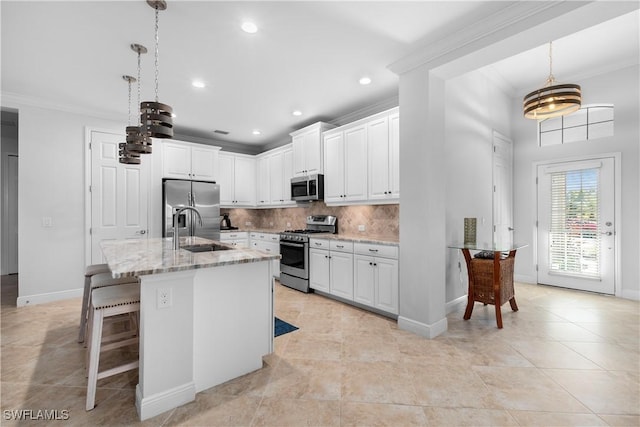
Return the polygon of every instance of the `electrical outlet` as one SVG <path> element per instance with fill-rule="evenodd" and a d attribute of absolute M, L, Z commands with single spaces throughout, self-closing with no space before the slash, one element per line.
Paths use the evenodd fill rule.
<path fill-rule="evenodd" d="M 42 217 L 42 226 L 45 227 L 52 227 L 52 218 L 50 217 Z"/>
<path fill-rule="evenodd" d="M 365 231 L 365 225 L 361 224 L 362 225 L 358 225 L 358 231 L 362 231 L 361 232 Z"/>
<path fill-rule="evenodd" d="M 156 290 L 157 302 L 157 309 L 172 307 L 172 288 L 161 288 Z"/>
<path fill-rule="evenodd" d="M 273 227 L 274 223 L 272 222 L 270 222 L 270 226 Z"/>
<path fill-rule="evenodd" d="M 245 226 L 250 226 L 252 225 L 251 221 L 246 221 L 245 224 Z"/>
<path fill-rule="evenodd" d="M 291 223 L 289 222 L 287 222 L 286 225 L 286 227 L 290 228 L 291 227 Z"/>

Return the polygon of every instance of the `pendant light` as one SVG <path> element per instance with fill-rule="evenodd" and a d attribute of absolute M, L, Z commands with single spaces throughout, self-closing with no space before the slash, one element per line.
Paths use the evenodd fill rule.
<path fill-rule="evenodd" d="M 140 164 L 140 153 L 128 150 L 132 144 L 126 143 L 119 143 L 119 162 L 125 164 Z M 128 75 L 123 75 L 122 77 L 128 84 L 128 117 L 129 125 L 127 128 L 127 132 L 131 126 L 131 83 L 136 82 L 136 78 Z"/>
<path fill-rule="evenodd" d="M 531 119 L 540 120 L 569 114 L 578 110 L 581 106 L 581 86 L 574 84 L 555 84 L 556 82 L 552 72 L 552 41 L 549 44 L 549 76 L 544 87 L 528 94 L 524 97 L 523 108 L 524 117 Z"/>
<path fill-rule="evenodd" d="M 127 147 L 128 151 L 143 154 L 150 154 L 152 151 L 152 142 L 151 137 L 144 132 L 140 123 L 136 126 L 131 126 L 131 124 L 126 128 L 127 140 Z M 137 53 L 137 70 L 138 74 L 137 81 L 137 105 L 140 105 L 141 75 L 141 54 L 147 53 L 147 49 L 145 46 L 138 44 L 131 44 L 130 46 L 133 51 Z M 140 117 L 140 112 L 138 112 L 138 117 Z"/>
<path fill-rule="evenodd" d="M 147 0 L 147 2 L 155 11 L 155 102 L 147 101 L 140 104 L 141 121 L 142 131 L 150 137 L 159 138 L 173 138 L 173 129 L 172 108 L 168 105 L 158 102 L 158 79 L 159 71 L 158 67 L 159 57 L 159 39 L 158 35 L 159 25 L 159 11 L 166 9 L 167 5 L 164 0 Z"/>

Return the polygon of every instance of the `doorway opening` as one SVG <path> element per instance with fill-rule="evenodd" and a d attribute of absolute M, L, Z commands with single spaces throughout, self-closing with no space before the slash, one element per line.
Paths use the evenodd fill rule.
<path fill-rule="evenodd" d="M 0 212 L 1 242 L 1 276 L 2 300 L 3 304 L 10 303 L 15 305 L 18 293 L 18 189 L 18 111 L 2 109 L 1 114 L 1 148 L 0 152 L 1 172 L 0 176 L 2 197 L 2 208 Z"/>

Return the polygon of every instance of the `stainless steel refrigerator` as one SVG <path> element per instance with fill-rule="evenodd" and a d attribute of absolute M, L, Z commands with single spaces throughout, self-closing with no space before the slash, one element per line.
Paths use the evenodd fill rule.
<path fill-rule="evenodd" d="M 196 214 L 190 210 L 183 211 L 178 219 L 180 237 L 192 235 L 214 240 L 220 240 L 220 184 L 209 182 L 172 179 L 163 179 L 163 237 L 173 237 L 173 225 L 174 215 L 181 207 L 190 206 L 195 207 L 199 212 L 202 218 L 202 227 L 199 222 Z"/>

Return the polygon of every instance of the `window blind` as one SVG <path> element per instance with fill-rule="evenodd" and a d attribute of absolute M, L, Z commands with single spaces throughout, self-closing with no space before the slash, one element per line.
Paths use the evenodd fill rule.
<path fill-rule="evenodd" d="M 551 173 L 551 200 L 549 265 L 551 273 L 583 276 L 591 278 L 600 278 L 600 238 L 599 168 L 555 172 Z"/>

